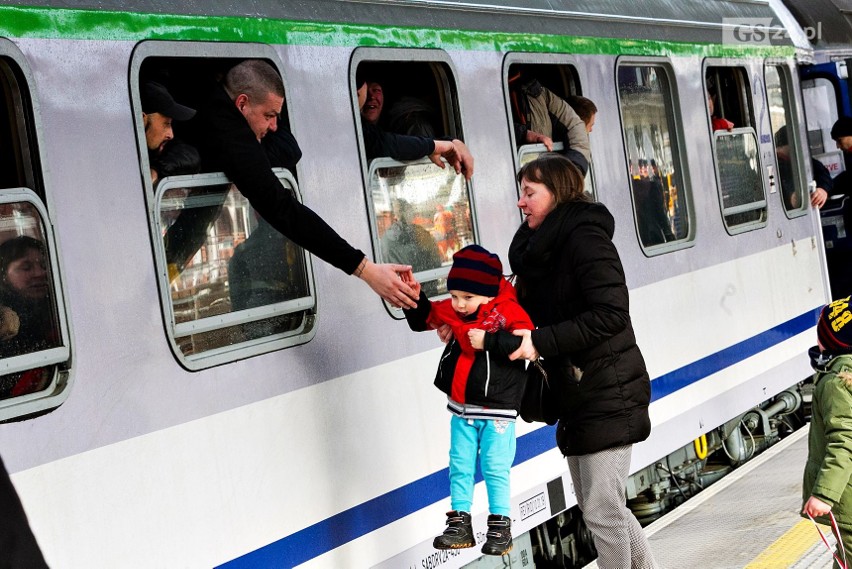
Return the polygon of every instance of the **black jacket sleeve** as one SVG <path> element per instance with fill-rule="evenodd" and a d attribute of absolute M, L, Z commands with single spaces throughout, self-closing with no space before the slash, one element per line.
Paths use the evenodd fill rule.
<path fill-rule="evenodd" d="M 365 255 L 350 245 L 331 228 L 326 222 L 310 209 L 297 201 L 281 184 L 271 169 L 270 161 L 245 119 L 235 107 L 222 87 L 217 86 L 210 100 L 198 113 L 194 119 L 200 136 L 197 143 L 202 153 L 202 159 L 211 171 L 222 171 L 231 179 L 257 212 L 278 231 L 320 258 L 349 274 L 355 270 Z"/>
<path fill-rule="evenodd" d="M 496 332 L 486 332 L 484 342 L 484 350 L 501 355 L 507 357 L 519 348 L 522 342 L 522 338 L 504 330 L 500 330 Z"/>
<path fill-rule="evenodd" d="M 286 129 L 280 128 L 273 132 L 269 132 L 261 141 L 261 145 L 273 167 L 280 167 L 288 169 L 293 173 L 296 165 L 302 156 L 302 152 L 294 136 Z"/>
<path fill-rule="evenodd" d="M 362 121 L 362 127 L 366 156 L 368 160 L 379 157 L 390 157 L 396 160 L 414 160 L 428 156 L 434 152 L 435 148 L 434 140 L 423 137 L 397 134 L 384 131 L 376 125 Z"/>
<path fill-rule="evenodd" d="M 431 311 L 431 302 L 422 290 L 418 299 L 417 307 L 413 309 L 402 309 L 411 330 L 416 331 L 425 331 L 430 329 L 427 320 Z"/>
<path fill-rule="evenodd" d="M 812 167 L 814 180 L 816 181 L 817 187 L 824 189 L 828 195 L 832 195 L 834 188 L 833 180 L 829 171 L 819 160 L 812 158 Z"/>

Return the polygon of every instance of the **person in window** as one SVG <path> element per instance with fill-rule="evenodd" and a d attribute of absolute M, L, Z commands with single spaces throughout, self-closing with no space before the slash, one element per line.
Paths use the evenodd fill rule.
<path fill-rule="evenodd" d="M 734 123 L 722 117 L 717 115 L 717 95 L 715 87 L 711 86 L 706 90 L 708 112 L 711 120 L 712 131 L 724 130 L 731 131 L 735 127 Z"/>
<path fill-rule="evenodd" d="M 594 126 L 598 110 L 593 101 L 585 97 L 571 95 L 564 100 L 571 106 L 584 123 L 586 127 L 587 133 L 591 134 Z"/>
<path fill-rule="evenodd" d="M 55 346 L 57 342 L 54 313 L 50 295 L 50 281 L 45 259 L 45 249 L 42 242 L 29 236 L 20 236 L 5 241 L 0 247 L 0 305 L 7 307 L 16 313 L 20 322 L 17 334 L 0 344 L 0 354 L 5 357 L 27 353 Z"/>
<path fill-rule="evenodd" d="M 19 321 L 17 333 L 0 342 L 0 358 L 17 356 L 55 347 L 59 345 L 59 335 L 51 294 L 50 281 L 45 258 L 46 251 L 42 242 L 29 236 L 20 236 L 5 241 L 0 247 L 0 305 L 13 312 Z M 0 399 L 18 396 L 42 390 L 49 384 L 52 369 L 42 367 L 23 372 L 0 376 Z"/>
<path fill-rule="evenodd" d="M 362 279 L 379 295 L 394 306 L 416 306 L 414 292 L 399 275 L 410 275 L 410 267 L 390 264 L 377 265 L 343 239 L 317 214 L 294 198 L 282 185 L 272 170 L 268 156 L 262 145 L 263 138 L 278 130 L 278 118 L 284 103 L 284 87 L 281 78 L 270 64 L 261 60 L 245 60 L 226 72 L 223 83 L 215 86 L 191 123 L 196 145 L 201 152 L 205 171 L 223 171 L 235 184 L 257 212 L 277 230 L 318 257 L 348 274 L 352 274 Z"/>
<path fill-rule="evenodd" d="M 182 121 L 187 121 L 195 116 L 196 111 L 175 101 L 165 86 L 158 82 L 149 81 L 142 84 L 140 89 L 142 112 L 142 119 L 149 156 L 149 164 L 153 164 L 157 158 L 164 150 L 166 146 L 174 137 L 172 125 L 173 120 Z M 156 172 L 152 165 L 151 175 L 154 182 L 157 178 Z"/>
<path fill-rule="evenodd" d="M 362 128 L 366 158 L 370 160 L 379 157 L 389 157 L 399 161 L 414 160 L 426 157 L 443 169 L 443 157 L 458 173 L 462 173 L 468 181 L 473 174 L 474 163 L 473 158 L 464 142 L 458 139 L 446 140 L 399 134 L 385 131 L 377 124 L 383 107 L 383 92 L 379 83 L 370 81 L 364 72 L 360 70 L 355 74 L 359 107 L 362 118 Z M 370 85 L 373 86 L 371 95 Z"/>
<path fill-rule="evenodd" d="M 435 112 L 432 106 L 420 98 L 409 96 L 403 96 L 391 106 L 388 112 L 388 129 L 399 134 L 436 138 L 436 130 L 433 123 Z"/>
<path fill-rule="evenodd" d="M 797 189 L 793 173 L 791 151 L 788 134 L 788 127 L 784 126 L 775 133 L 775 143 L 779 177 L 785 206 L 787 210 L 801 208 L 800 193 Z M 821 208 L 833 191 L 834 183 L 828 170 L 820 161 L 812 157 L 811 162 L 816 189 L 811 195 L 810 202 L 813 207 Z"/>
<path fill-rule="evenodd" d="M 564 144 L 563 154 L 578 166 L 583 174 L 587 173 L 590 156 L 590 144 L 586 124 L 566 101 L 545 87 L 534 77 L 522 70 L 509 79 L 510 91 L 514 114 L 517 120 L 514 125 L 516 140 L 520 143 L 541 143 L 552 151 L 552 140 L 562 140 Z"/>
<path fill-rule="evenodd" d="M 645 159 L 638 159 L 639 176 L 633 177 L 632 184 L 639 234 L 643 246 L 647 247 L 664 243 L 675 239 L 671 229 L 669 218 L 666 212 L 666 202 L 661 181 L 657 176 L 651 177 L 649 170 L 649 161 Z"/>

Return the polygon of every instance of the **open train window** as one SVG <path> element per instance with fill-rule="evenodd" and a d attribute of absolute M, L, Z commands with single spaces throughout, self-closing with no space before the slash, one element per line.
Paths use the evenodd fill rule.
<path fill-rule="evenodd" d="M 796 133 L 798 126 L 795 119 L 789 71 L 784 65 L 770 64 L 765 66 L 765 78 L 767 103 L 776 156 L 776 179 L 780 187 L 783 205 L 788 216 L 802 215 L 807 212 L 808 200 L 806 188 L 801 173 L 801 156 Z"/>
<path fill-rule="evenodd" d="M 449 167 L 440 168 L 423 155 L 423 142 L 429 139 L 464 139 L 455 78 L 448 57 L 442 52 L 420 50 L 416 52 L 378 49 L 358 49 L 354 55 L 351 69 L 354 113 L 363 151 L 367 198 L 375 259 L 379 262 L 410 264 L 429 297 L 446 294 L 446 279 L 454 252 L 476 241 L 476 236 L 470 185 L 461 174 L 457 174 Z M 367 83 L 367 99 L 360 109 L 355 86 L 356 75 Z M 401 317 L 401 312 L 386 304 L 393 317 Z"/>
<path fill-rule="evenodd" d="M 593 102 L 582 97 L 579 78 L 576 67 L 570 64 L 549 62 L 550 56 L 540 56 L 513 54 L 506 59 L 505 91 L 512 122 L 511 135 L 516 151 L 516 164 L 518 169 L 548 150 L 540 140 L 545 135 L 552 143 L 553 151 L 563 153 L 568 145 L 569 132 L 566 126 L 576 113 L 583 122 L 586 132 L 579 135 L 588 137 L 588 132 L 593 126 L 596 112 Z M 584 189 L 591 197 L 595 195 L 591 161 L 589 157 Z"/>
<path fill-rule="evenodd" d="M 70 355 L 70 337 L 66 319 L 55 245 L 47 209 L 36 136 L 37 131 L 27 72 L 17 48 L 0 39 L 0 420 L 9 420 L 39 413 L 57 406 L 67 397 Z"/>
<path fill-rule="evenodd" d="M 646 254 L 651 255 L 689 246 L 691 238 L 689 194 L 684 184 L 683 163 L 675 112 L 674 91 L 668 66 L 655 63 L 624 63 L 617 66 L 619 103 L 625 147 L 628 160 L 628 179 L 630 183 L 637 231 L 642 248 Z"/>
<path fill-rule="evenodd" d="M 760 161 L 758 140 L 752 107 L 748 77 L 744 67 L 734 66 L 707 66 L 705 73 L 705 85 L 708 115 L 713 146 L 715 167 L 723 219 L 729 233 L 734 234 L 765 226 L 767 214 L 767 203 Z"/>
<path fill-rule="evenodd" d="M 193 110 L 201 107 L 214 92 L 224 93 L 221 82 L 232 67 L 247 59 L 264 60 L 281 76 L 274 51 L 266 46 L 239 46 L 176 44 L 169 42 L 143 42 L 134 53 L 131 78 L 141 169 L 145 186 L 150 189 L 149 214 L 165 324 L 176 357 L 188 369 L 199 369 L 307 342 L 315 335 L 316 297 L 309 255 L 260 217 L 237 187 L 192 144 L 197 138 L 193 119 L 172 122 L 173 139 L 150 143 L 149 121 L 143 113 L 142 94 L 153 83 L 166 90 L 177 103 Z M 291 135 L 285 105 L 277 119 L 277 130 L 270 129 L 260 141 L 282 186 L 300 200 L 295 165 L 298 156 L 282 155 L 280 140 Z"/>

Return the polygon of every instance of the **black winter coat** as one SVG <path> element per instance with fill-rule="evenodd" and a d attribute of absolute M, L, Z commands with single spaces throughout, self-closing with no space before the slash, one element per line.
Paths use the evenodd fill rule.
<path fill-rule="evenodd" d="M 284 188 L 272 171 L 269 158 L 244 118 L 221 86 L 217 85 L 208 101 L 201 107 L 187 129 L 193 142 L 200 150 L 205 171 L 222 171 L 231 179 L 257 212 L 278 231 L 323 260 L 349 274 L 356 269 L 365 255 L 342 238 L 316 213 L 296 200 L 292 194 Z M 272 156 L 282 154 L 281 148 L 272 148 Z"/>
<path fill-rule="evenodd" d="M 636 343 L 628 311 L 628 292 L 620 259 L 612 240 L 614 220 L 604 205 L 588 202 L 571 202 L 559 206 L 548 215 L 537 230 L 531 230 L 525 222 L 517 232 L 510 247 L 509 260 L 517 279 L 516 285 L 519 301 L 538 328 L 532 332 L 532 340 L 540 355 L 556 398 L 560 418 L 557 433 L 557 443 L 565 456 L 579 456 L 638 442 L 647 438 L 651 428 L 648 410 L 650 399 L 650 382 L 642 355 Z"/>

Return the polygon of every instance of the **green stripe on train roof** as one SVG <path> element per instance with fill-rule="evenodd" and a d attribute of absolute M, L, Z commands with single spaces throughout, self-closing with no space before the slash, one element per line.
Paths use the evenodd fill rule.
<path fill-rule="evenodd" d="M 129 41 L 139 41 L 147 39 L 241 42 L 349 47 L 365 46 L 433 48 L 453 50 L 550 52 L 580 54 L 683 55 L 715 57 L 740 57 L 744 56 L 787 57 L 796 53 L 791 46 L 747 46 L 630 39 L 610 39 L 544 34 L 422 28 L 399 26 L 331 23 L 244 17 L 161 14 L 57 8 L 0 6 L 0 37 Z"/>

